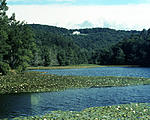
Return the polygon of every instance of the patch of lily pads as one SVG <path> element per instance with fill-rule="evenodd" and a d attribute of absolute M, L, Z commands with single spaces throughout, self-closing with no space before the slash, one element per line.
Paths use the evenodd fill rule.
<path fill-rule="evenodd" d="M 124 77 L 99 77 L 77 76 L 61 76 L 45 74 L 41 74 L 37 72 L 27 72 L 20 74 L 16 74 L 14 73 L 10 75 L 4 76 L 0 76 L 0 95 L 5 94 L 35 92 L 44 92 L 59 91 L 64 90 L 70 88 L 78 88 L 95 87 L 99 87 L 118 86 L 122 86 L 141 85 L 145 85 L 150 84 L 150 78 L 146 78 Z M 54 111 L 46 114 L 42 116 L 38 116 L 24 117 L 15 118 L 13 119 L 20 120 L 108 120 L 112 119 L 117 120 L 139 120 L 149 120 L 150 118 L 150 104 L 138 103 L 136 104 L 128 104 L 116 106 L 110 106 L 100 107 L 88 108 L 80 112 L 74 111 Z"/>
<path fill-rule="evenodd" d="M 53 111 L 42 116 L 36 116 L 22 117 L 14 118 L 14 120 L 150 120 L 150 104 L 146 103 L 134 103 L 129 104 L 117 105 L 112 106 L 98 107 L 89 108 L 85 109 L 84 110 L 79 112 L 75 111 Z"/>
<path fill-rule="evenodd" d="M 79 88 L 98 87 L 119 86 L 141 85 L 145 85 L 150 84 L 150 78 L 144 78 L 126 77 L 106 77 L 108 76 L 101 77 L 97 77 L 79 76 L 59 76 L 55 75 L 41 74 L 37 72 L 24 72 L 26 73 L 18 74 L 13 74 L 5 76 L 0 76 L 0 94 L 6 94 L 19 93 L 38 92 L 47 92 L 64 90 L 70 88 Z"/>

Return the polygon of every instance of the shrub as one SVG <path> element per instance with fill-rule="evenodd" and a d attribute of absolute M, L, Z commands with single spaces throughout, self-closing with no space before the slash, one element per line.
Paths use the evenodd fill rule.
<path fill-rule="evenodd" d="M 0 62 L 0 73 L 2 73 L 2 75 L 5 75 L 9 73 L 10 72 L 10 68 L 9 64 L 2 62 Z"/>

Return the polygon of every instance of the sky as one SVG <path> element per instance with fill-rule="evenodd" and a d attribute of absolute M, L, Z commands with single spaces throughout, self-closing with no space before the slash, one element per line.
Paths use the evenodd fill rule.
<path fill-rule="evenodd" d="M 8 15 L 10 15 L 13 13 L 17 14 L 16 15 L 16 19 L 22 21 L 24 21 L 30 24 L 41 24 L 62 27 L 69 29 L 91 28 L 99 27 L 104 28 L 110 28 L 120 30 L 136 30 L 149 29 L 150 27 L 150 13 L 149 15 L 150 7 L 150 0 L 6 0 L 8 4 L 9 8 Z"/>

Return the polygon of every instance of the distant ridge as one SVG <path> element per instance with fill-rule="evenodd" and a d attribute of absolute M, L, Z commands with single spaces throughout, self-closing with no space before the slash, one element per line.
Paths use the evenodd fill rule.
<path fill-rule="evenodd" d="M 36 34 L 37 32 L 37 31 L 49 33 L 57 34 L 66 36 L 71 38 L 76 44 L 82 48 L 91 49 L 99 49 L 101 47 L 106 47 L 116 43 L 126 38 L 128 38 L 132 35 L 139 34 L 140 32 L 141 31 L 131 30 L 133 31 L 118 30 L 107 28 L 96 28 L 78 29 L 69 29 L 53 26 L 46 25 L 34 24 L 29 24 L 34 30 Z M 81 33 L 81 34 L 73 36 L 72 33 L 75 31 L 77 31 Z M 85 34 L 85 36 L 82 35 L 83 34 Z"/>

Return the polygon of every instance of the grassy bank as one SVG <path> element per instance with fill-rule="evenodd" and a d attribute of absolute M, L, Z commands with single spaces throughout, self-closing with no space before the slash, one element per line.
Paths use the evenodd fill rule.
<path fill-rule="evenodd" d="M 55 91 L 64 90 L 68 88 L 77 88 L 90 87 L 97 86 L 95 87 L 110 86 L 120 86 L 139 85 L 143 85 L 150 84 L 150 78 L 143 78 L 125 77 L 95 77 L 71 76 L 61 76 L 53 75 L 41 74 L 34 72 L 26 72 L 22 74 L 13 74 L 5 76 L 0 76 L 0 94 L 20 93 L 27 92 L 40 92 Z"/>
<path fill-rule="evenodd" d="M 127 104 L 114 106 L 96 107 L 92 108 L 88 108 L 80 112 L 72 111 L 54 111 L 50 113 L 40 117 L 40 116 L 25 117 L 15 118 L 15 120 L 150 120 L 150 104 L 146 104 L 138 103 L 139 104 L 133 103 L 135 104 Z"/>
<path fill-rule="evenodd" d="M 104 67 L 100 65 L 90 64 L 79 64 L 81 65 L 77 65 L 63 66 L 53 66 L 45 67 L 41 66 L 37 67 L 28 67 L 29 70 L 38 69 L 72 69 L 85 68 L 91 68 L 100 67 Z"/>
<path fill-rule="evenodd" d="M 79 64 L 81 65 L 77 65 L 63 66 L 53 66 L 45 67 L 41 66 L 35 67 L 28 67 L 29 70 L 33 70 L 34 68 L 34 70 L 39 69 L 73 69 L 86 68 L 90 68 L 103 67 L 141 67 L 137 65 L 103 65 L 89 64 Z"/>

